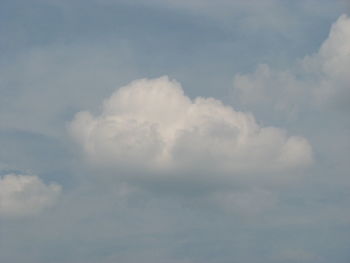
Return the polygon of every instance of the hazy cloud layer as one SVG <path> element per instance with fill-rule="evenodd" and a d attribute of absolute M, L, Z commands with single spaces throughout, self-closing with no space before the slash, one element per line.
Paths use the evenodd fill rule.
<path fill-rule="evenodd" d="M 288 136 L 285 131 L 272 127 L 260 127 L 251 114 L 236 111 L 232 108 L 213 98 L 197 98 L 192 100 L 185 96 L 180 84 L 165 77 L 155 79 L 144 79 L 135 81 L 117 90 L 111 97 L 104 101 L 101 114 L 95 117 L 88 112 L 79 112 L 71 124 L 71 131 L 74 137 L 82 146 L 89 159 L 102 165 L 137 166 L 162 169 L 208 170 L 214 172 L 262 172 L 281 171 L 305 166 L 312 162 L 312 152 L 311 147 L 305 138 L 294 136 Z"/>
<path fill-rule="evenodd" d="M 126 0 L 3 0 L 0 12 L 0 198 L 0 262 L 13 263 L 165 263 L 227 263 L 238 262 L 261 263 L 348 263 L 350 230 L 349 191 L 350 122 L 347 115 L 349 107 L 349 29 L 349 19 L 345 7 L 348 1 L 308 0 L 196 1 Z M 235 75 L 235 89 L 231 81 Z M 234 89 L 234 98 L 228 96 Z"/>
<path fill-rule="evenodd" d="M 61 186 L 55 183 L 45 184 L 36 176 L 29 175 L 8 174 L 0 177 L 0 216 L 8 217 L 33 215 L 54 204 L 61 193 Z"/>

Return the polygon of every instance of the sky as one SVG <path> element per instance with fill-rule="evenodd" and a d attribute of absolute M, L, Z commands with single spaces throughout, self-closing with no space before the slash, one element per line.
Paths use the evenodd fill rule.
<path fill-rule="evenodd" d="M 350 158 L 350 3 L 345 0 L 216 0 L 161 0 L 2 0 L 0 13 L 0 262 L 13 263 L 230 263 L 326 263 L 331 262 L 346 263 L 350 262 Z"/>

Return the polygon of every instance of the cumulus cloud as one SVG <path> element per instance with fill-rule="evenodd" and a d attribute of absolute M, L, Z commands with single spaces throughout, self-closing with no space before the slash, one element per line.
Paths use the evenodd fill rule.
<path fill-rule="evenodd" d="M 348 104 L 350 97 L 350 77 L 349 73 L 350 63 L 350 18 L 343 14 L 335 23 L 332 27 L 329 36 L 322 45 L 318 53 L 309 57 L 305 57 L 302 64 L 306 73 L 310 73 L 314 75 L 319 88 L 315 87 L 313 93 L 318 101 L 322 102 L 328 100 L 338 100 L 344 98 Z"/>
<path fill-rule="evenodd" d="M 334 105 L 342 107 L 349 104 L 350 98 L 350 76 L 347 71 L 350 67 L 350 18 L 343 14 L 333 25 L 328 37 L 321 46 L 318 52 L 310 56 L 306 56 L 294 66 L 286 70 L 276 70 L 271 68 L 267 65 L 259 65 L 256 71 L 250 74 L 239 74 L 234 77 L 234 90 L 235 94 L 243 105 L 252 106 L 262 109 L 266 108 L 290 114 L 297 114 L 301 108 L 310 106 L 316 108 Z"/>
<path fill-rule="evenodd" d="M 260 127 L 251 114 L 235 111 L 232 107 L 226 106 L 220 101 L 213 98 L 205 98 L 199 97 L 192 100 L 186 96 L 180 84 L 165 77 L 155 79 L 145 79 L 137 80 L 117 90 L 111 97 L 104 101 L 101 113 L 97 117 L 86 111 L 77 113 L 70 125 L 70 131 L 89 159 L 97 164 L 107 166 L 147 167 L 152 170 L 181 169 L 185 171 L 194 171 L 205 170 L 229 173 L 242 172 L 268 172 L 286 170 L 304 166 L 310 164 L 312 160 L 312 152 L 311 147 L 305 138 L 296 136 L 288 136 L 285 131 L 274 127 Z"/>
<path fill-rule="evenodd" d="M 10 174 L 0 177 L 0 216 L 22 216 L 33 215 L 54 204 L 61 192 L 61 186 L 54 183 L 47 185 L 40 180 L 37 176 Z"/>

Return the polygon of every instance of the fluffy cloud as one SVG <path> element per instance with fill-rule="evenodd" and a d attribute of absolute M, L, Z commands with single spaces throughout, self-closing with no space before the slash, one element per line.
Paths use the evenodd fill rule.
<path fill-rule="evenodd" d="M 267 172 L 287 170 L 308 165 L 312 160 L 312 150 L 307 140 L 303 137 L 289 136 L 283 130 L 272 127 L 260 127 L 251 114 L 236 111 L 232 108 L 215 99 L 198 97 L 193 100 L 185 96 L 180 84 L 165 77 L 155 79 L 143 79 L 135 81 L 117 90 L 111 97 L 104 101 L 101 114 L 97 116 L 85 111 L 77 114 L 70 125 L 70 130 L 73 136 L 81 145 L 88 158 L 99 165 L 108 166 L 146 167 L 152 170 L 181 169 L 185 171 L 196 171 L 205 170 L 228 173 L 243 172 Z"/>
<path fill-rule="evenodd" d="M 350 63 L 350 18 L 343 14 L 335 23 L 332 27 L 328 38 L 322 45 L 318 53 L 309 57 L 305 57 L 302 63 L 305 73 L 311 73 L 316 80 L 317 85 L 313 92 L 318 101 L 323 102 L 329 100 L 339 102 L 339 100 L 345 99 L 347 104 L 350 99 L 350 77 L 349 73 Z"/>
<path fill-rule="evenodd" d="M 303 107 L 311 106 L 317 108 L 329 105 L 337 105 L 341 107 L 349 105 L 350 97 L 350 76 L 347 71 L 350 67 L 350 18 L 343 14 L 335 23 L 332 27 L 329 36 L 322 45 L 317 53 L 306 57 L 300 61 L 292 68 L 284 71 L 271 69 L 268 65 L 260 65 L 254 73 L 245 75 L 241 74 L 236 75 L 234 79 L 234 88 L 235 94 L 243 105 L 258 107 L 258 109 L 271 108 L 275 111 L 281 111 L 295 114 Z"/>
<path fill-rule="evenodd" d="M 0 178 L 0 216 L 25 216 L 34 214 L 54 204 L 61 192 L 61 186 L 57 184 L 53 183 L 46 185 L 36 176 L 9 174 Z"/>

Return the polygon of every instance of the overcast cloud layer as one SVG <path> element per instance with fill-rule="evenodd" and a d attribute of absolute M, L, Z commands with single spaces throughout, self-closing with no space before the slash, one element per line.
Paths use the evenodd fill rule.
<path fill-rule="evenodd" d="M 348 117 L 350 108 L 350 30 L 349 5 L 347 1 L 305 0 L 213 1 L 103 0 L 74 1 L 5 0 L 0 11 L 0 216 L 0 262 L 13 263 L 139 263 L 225 263 L 238 262 L 261 263 L 349 263 L 350 222 L 349 197 L 350 179 L 350 121 Z"/>

